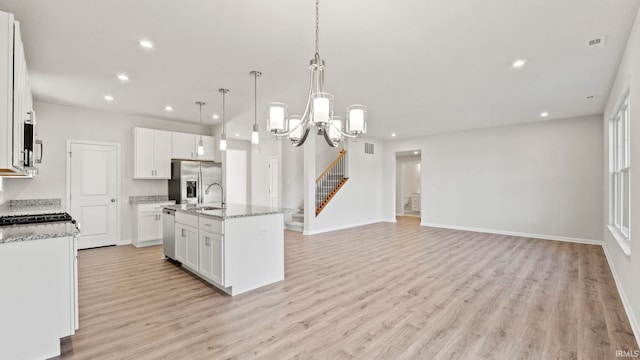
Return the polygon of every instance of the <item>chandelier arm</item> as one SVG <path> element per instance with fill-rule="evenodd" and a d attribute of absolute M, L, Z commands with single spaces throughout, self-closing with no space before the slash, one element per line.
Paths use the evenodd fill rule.
<path fill-rule="evenodd" d="M 335 142 L 330 138 L 329 131 L 325 131 L 324 130 L 323 135 L 328 145 L 332 147 L 336 147 L 338 146 L 338 142 Z"/>
<path fill-rule="evenodd" d="M 300 139 L 297 141 L 292 141 L 292 145 L 295 147 L 299 147 L 304 144 L 310 131 L 311 130 L 307 127 L 304 132 Z"/>
<path fill-rule="evenodd" d="M 310 113 L 313 94 L 313 86 L 314 74 L 313 69 L 310 69 L 309 82 L 309 87 L 307 101 L 304 112 L 301 118 L 300 125 L 304 125 L 306 126 L 310 121 Z"/>

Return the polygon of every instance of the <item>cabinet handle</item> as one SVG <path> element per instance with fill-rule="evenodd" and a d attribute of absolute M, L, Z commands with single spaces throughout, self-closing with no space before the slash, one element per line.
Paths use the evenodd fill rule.
<path fill-rule="evenodd" d="M 208 246 L 210 246 L 210 239 L 209 237 L 205 237 L 205 244 Z"/>
<path fill-rule="evenodd" d="M 185 237 L 186 236 L 186 232 L 185 229 L 181 229 L 181 237 Z"/>
<path fill-rule="evenodd" d="M 213 226 L 210 224 L 206 224 L 205 222 L 204 226 L 209 227 Z"/>

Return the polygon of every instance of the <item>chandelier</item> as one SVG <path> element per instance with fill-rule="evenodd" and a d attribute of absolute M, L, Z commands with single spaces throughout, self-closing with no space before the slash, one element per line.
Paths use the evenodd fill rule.
<path fill-rule="evenodd" d="M 333 112 L 333 95 L 325 92 L 324 75 L 325 63 L 319 55 L 319 0 L 316 0 L 315 13 L 315 56 L 309 63 L 310 77 L 307 101 L 303 115 L 288 115 L 286 103 L 272 102 L 269 109 L 269 116 L 267 120 L 267 130 L 279 140 L 288 137 L 291 141 L 293 146 L 301 146 L 305 141 L 310 131 L 311 126 L 315 126 L 317 135 L 323 136 L 328 144 L 333 147 L 337 147 L 341 140 L 355 140 L 366 133 L 366 125 L 367 110 L 366 106 L 357 104 L 347 107 L 346 120 L 344 125 L 340 116 L 335 116 Z"/>

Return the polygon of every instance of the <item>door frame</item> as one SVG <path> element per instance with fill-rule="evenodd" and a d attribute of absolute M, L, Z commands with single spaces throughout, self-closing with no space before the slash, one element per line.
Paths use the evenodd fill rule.
<path fill-rule="evenodd" d="M 120 202 L 121 194 L 121 173 L 122 175 L 121 166 L 121 145 L 118 143 L 100 142 L 84 140 L 67 139 L 66 155 L 65 157 L 66 161 L 65 182 L 65 212 L 71 212 L 71 158 L 70 160 L 71 152 L 71 148 L 73 144 L 95 145 L 104 146 L 114 146 L 116 149 L 116 228 L 116 245 L 122 245 L 121 240 L 121 200 Z"/>

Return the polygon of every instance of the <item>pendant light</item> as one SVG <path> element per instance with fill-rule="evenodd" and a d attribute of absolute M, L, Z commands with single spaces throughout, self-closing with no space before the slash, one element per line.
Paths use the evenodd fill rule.
<path fill-rule="evenodd" d="M 200 156 L 204 155 L 204 146 L 202 136 L 201 134 L 200 137 L 197 148 L 197 154 Z M 202 106 L 206 104 L 205 102 L 201 101 L 197 101 L 196 103 L 199 107 L 200 114 L 199 119 L 200 117 L 200 123 L 202 126 Z"/>
<path fill-rule="evenodd" d="M 225 96 L 229 91 L 229 89 L 222 88 L 218 90 L 220 91 L 218 92 L 222 93 L 222 132 L 220 136 L 220 138 L 219 147 L 220 151 L 226 151 L 227 147 L 227 144 L 225 128 Z"/>
<path fill-rule="evenodd" d="M 259 129 L 257 121 L 257 77 L 261 76 L 263 74 L 259 71 L 251 71 L 250 73 L 254 78 L 254 121 L 253 128 L 251 136 L 251 143 L 256 145 L 259 144 Z"/>

